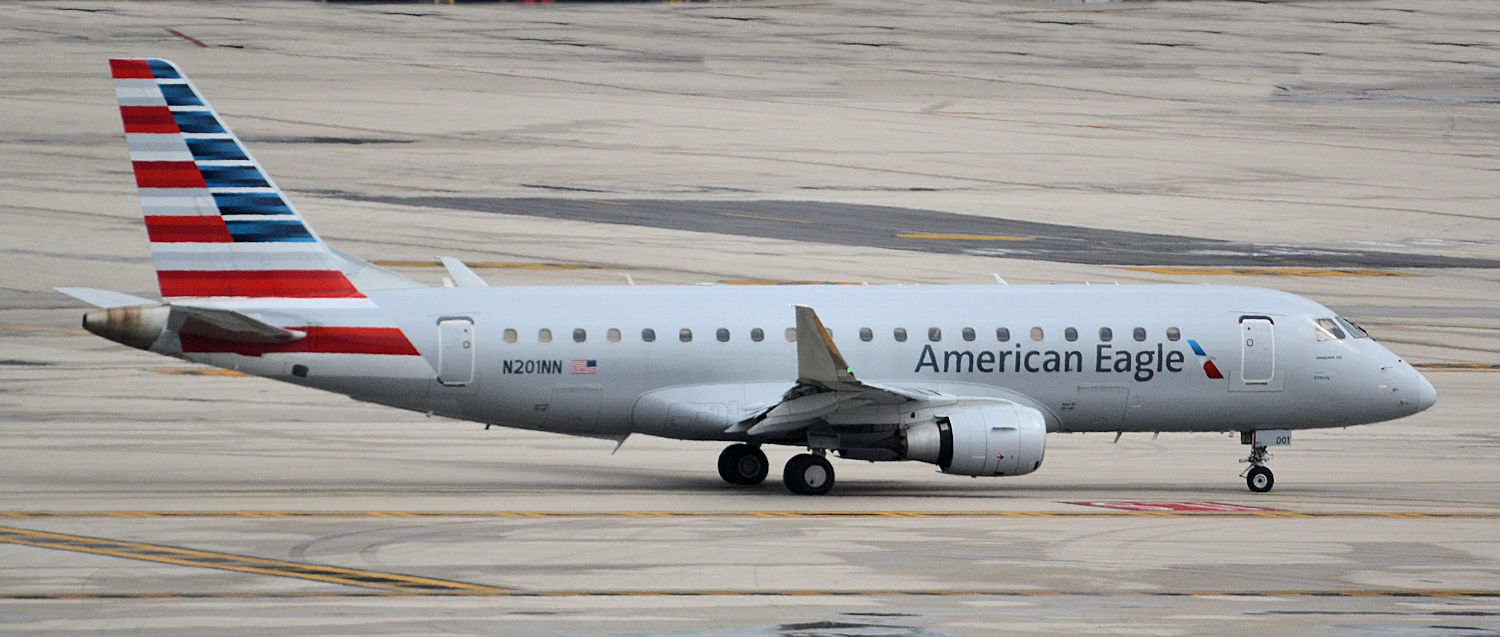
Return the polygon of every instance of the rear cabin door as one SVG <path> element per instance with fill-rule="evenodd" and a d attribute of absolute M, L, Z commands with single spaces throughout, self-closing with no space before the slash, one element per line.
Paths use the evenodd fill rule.
<path fill-rule="evenodd" d="M 1240 330 L 1242 351 L 1241 380 L 1247 384 L 1267 384 L 1273 380 L 1275 368 L 1275 325 L 1268 317 L 1242 317 Z"/>
<path fill-rule="evenodd" d="M 463 386 L 472 382 L 474 373 L 475 342 L 474 325 L 472 320 L 467 318 L 442 319 L 438 324 L 440 346 L 439 350 L 438 379 L 441 384 L 449 386 Z"/>

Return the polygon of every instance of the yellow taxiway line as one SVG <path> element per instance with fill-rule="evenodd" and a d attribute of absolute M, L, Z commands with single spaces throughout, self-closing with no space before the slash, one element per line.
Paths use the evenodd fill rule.
<path fill-rule="evenodd" d="M 509 589 L 415 576 L 294 562 L 160 545 L 64 534 L 10 527 L 0 527 L 0 542 L 12 544 L 95 554 L 184 566 L 209 568 L 311 580 L 402 593 L 429 594 L 498 594 Z"/>
<path fill-rule="evenodd" d="M 529 591 L 522 590 L 494 589 L 485 591 L 413 590 L 391 591 L 367 590 L 330 591 L 201 592 L 165 592 L 143 593 L 117 592 L 73 593 L 22 593 L 0 594 L 0 600 L 191 599 L 318 598 L 452 596 L 523 598 L 668 597 L 893 597 L 902 596 L 993 597 L 1102 597 L 1265 598 L 1288 597 L 1363 598 L 1500 598 L 1500 589 L 1293 589 L 1265 590 L 1173 590 L 1139 591 L 1026 589 L 747 589 L 577 590 Z"/>
<path fill-rule="evenodd" d="M 1500 364 L 1468 363 L 1413 363 L 1412 366 L 1419 369 L 1450 371 L 1500 371 Z"/>
<path fill-rule="evenodd" d="M 223 377 L 245 377 L 249 375 L 239 371 L 227 369 L 211 368 L 159 368 L 148 370 L 156 373 L 172 375 L 210 376 Z"/>
<path fill-rule="evenodd" d="M 606 519 L 692 519 L 759 518 L 763 519 L 896 518 L 924 519 L 1029 518 L 1197 518 L 1398 519 L 1500 520 L 1500 511 L 1412 512 L 1380 511 L 1324 511 L 1312 512 L 1290 511 L 1147 511 L 1104 509 L 1071 511 L 859 511 L 590 511 L 358 511 L 352 510 L 226 511 L 0 511 L 0 519 L 95 518 L 343 518 L 347 519 L 386 518 Z"/>
<path fill-rule="evenodd" d="M 0 331 L 26 331 L 52 333 L 73 334 L 84 334 L 89 333 L 85 330 L 80 328 L 60 328 L 36 326 L 10 325 L 0 325 Z"/>
<path fill-rule="evenodd" d="M 969 241 L 1034 241 L 1034 237 L 995 235 L 961 234 L 943 233 L 905 233 L 896 235 L 899 238 L 942 240 Z"/>
<path fill-rule="evenodd" d="M 1224 276 L 1280 276 L 1303 277 L 1411 277 L 1420 275 L 1393 271 L 1364 268 L 1339 268 L 1335 269 L 1280 267 L 1152 267 L 1123 267 L 1127 270 L 1173 275 Z"/>
<path fill-rule="evenodd" d="M 788 223 L 801 224 L 811 224 L 814 222 L 808 220 L 789 218 L 760 216 L 743 214 L 729 213 L 720 213 L 721 216 L 754 220 Z"/>

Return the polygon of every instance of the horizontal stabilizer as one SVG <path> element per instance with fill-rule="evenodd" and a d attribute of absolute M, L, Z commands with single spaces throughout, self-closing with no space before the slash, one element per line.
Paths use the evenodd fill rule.
<path fill-rule="evenodd" d="M 113 291 L 88 288 L 61 287 L 53 289 L 57 291 L 97 307 L 108 308 L 134 306 L 157 305 L 157 301 L 147 299 Z"/>
<path fill-rule="evenodd" d="M 173 314 L 171 324 L 177 325 L 177 316 L 183 317 L 177 332 L 216 339 L 247 343 L 286 343 L 302 339 L 306 336 L 304 332 L 282 328 L 249 315 L 228 309 L 178 305 L 170 305 Z"/>

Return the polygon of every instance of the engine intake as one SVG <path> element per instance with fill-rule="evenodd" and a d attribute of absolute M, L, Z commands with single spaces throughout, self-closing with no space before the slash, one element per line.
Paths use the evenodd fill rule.
<path fill-rule="evenodd" d="M 1046 428 L 1044 416 L 1035 409 L 1011 403 L 955 410 L 937 418 L 932 422 L 919 424 L 906 429 L 904 458 L 936 464 L 946 473 L 975 476 L 1010 476 L 1031 473 L 1040 467 L 1044 456 Z"/>

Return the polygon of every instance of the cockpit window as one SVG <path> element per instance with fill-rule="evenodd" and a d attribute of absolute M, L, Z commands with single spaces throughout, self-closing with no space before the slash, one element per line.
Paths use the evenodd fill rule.
<path fill-rule="evenodd" d="M 1335 320 L 1331 318 L 1318 318 L 1316 322 L 1319 340 L 1344 340 L 1345 336 L 1345 332 Z"/>
<path fill-rule="evenodd" d="M 1340 316 L 1336 316 L 1335 319 L 1350 335 L 1357 339 L 1360 338 L 1368 338 L 1368 334 L 1360 327 Z"/>

